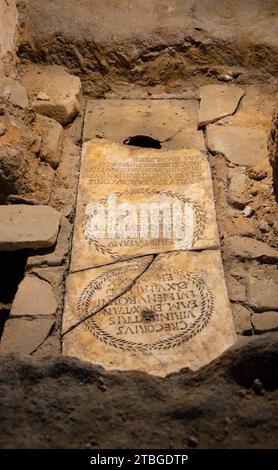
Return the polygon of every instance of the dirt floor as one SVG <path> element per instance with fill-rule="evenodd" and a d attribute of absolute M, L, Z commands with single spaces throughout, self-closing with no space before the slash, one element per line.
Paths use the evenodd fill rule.
<path fill-rule="evenodd" d="M 240 0 L 172 1 L 111 1 L 30 0 L 18 2 L 19 20 L 17 39 L 17 74 L 13 78 L 24 87 L 14 101 L 11 94 L 0 93 L 0 204 L 47 204 L 58 210 L 62 218 L 57 242 L 54 248 L 24 252 L 14 259 L 2 251 L 1 279 L 5 279 L 9 296 L 0 291 L 0 332 L 9 326 L 11 338 L 0 356 L 0 415 L 1 429 L 0 446 L 4 448 L 220 448 L 272 448 L 278 445 L 277 419 L 278 283 L 278 214 L 273 182 L 277 171 L 277 116 L 271 121 L 277 102 L 277 70 L 278 66 L 277 1 Z M 211 168 L 225 277 L 238 335 L 238 344 L 211 364 L 194 373 L 185 369 L 164 379 L 137 372 L 111 372 L 61 355 L 61 325 L 66 277 L 69 267 L 81 152 L 85 105 L 88 98 L 123 99 L 182 99 L 200 101 L 200 87 L 207 84 L 238 85 L 245 93 L 234 113 L 226 117 L 219 127 L 236 126 L 253 129 L 269 141 L 265 155 L 254 165 L 237 165 L 209 143 L 209 125 L 201 127 Z M 17 285 L 26 274 L 49 284 L 57 301 L 56 311 L 45 334 L 38 333 L 22 351 L 22 340 L 29 320 L 25 317 L 9 319 L 16 287 L 10 285 L 3 263 L 18 263 Z M 69 79 L 68 91 L 79 101 L 71 111 L 55 97 L 49 120 L 40 120 L 42 108 L 50 99 L 35 88 L 33 68 L 39 76 L 48 65 L 62 65 L 67 72 L 81 79 L 83 98 Z M 60 71 L 53 71 L 54 88 L 61 89 Z M 12 335 L 16 321 L 21 335 Z M 45 132 L 52 136 L 50 144 L 44 137 Z M 26 89 L 29 103 L 22 105 L 25 99 Z"/>
<path fill-rule="evenodd" d="M 249 345 L 226 353 L 223 357 L 196 373 L 184 370 L 165 379 L 156 378 L 147 374 L 131 372 L 122 373 L 110 372 L 73 359 L 64 358 L 48 361 L 5 359 L 0 359 L 1 426 L 3 430 L 0 440 L 1 447 L 10 448 L 117 448 L 166 448 L 273 448 L 277 447 L 277 383 L 277 335 L 268 336 L 252 341 Z"/>

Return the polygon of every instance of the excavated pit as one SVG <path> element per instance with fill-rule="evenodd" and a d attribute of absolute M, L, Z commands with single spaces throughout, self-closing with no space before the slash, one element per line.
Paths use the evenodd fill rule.
<path fill-rule="evenodd" d="M 112 1 L 80 2 L 30 0 L 18 3 L 19 19 L 17 40 L 9 36 L 0 52 L 0 72 L 15 77 L 26 87 L 29 101 L 24 109 L 7 97 L 1 103 L 0 120 L 5 117 L 4 149 L 2 165 L 3 202 L 50 205 L 61 212 L 61 225 L 57 241 L 49 250 L 0 252 L 0 337 L 5 330 L 16 291 L 24 276 L 37 288 L 38 298 L 48 299 L 39 305 L 40 313 L 31 321 L 24 317 L 12 319 L 14 331 L 10 330 L 12 348 L 20 356 L 10 357 L 2 350 L 0 360 L 0 390 L 4 405 L 1 409 L 1 446 L 5 448 L 175 448 L 265 448 L 278 447 L 277 378 L 278 280 L 277 276 L 278 216 L 273 187 L 277 190 L 277 120 L 274 114 L 271 135 L 268 139 L 277 88 L 277 1 L 208 0 L 134 1 L 133 8 L 121 8 Z M 72 259 L 77 267 L 69 276 L 78 276 L 78 263 L 83 263 L 82 254 L 72 256 L 73 224 L 77 217 L 76 199 L 80 181 L 81 143 L 88 149 L 91 138 L 101 146 L 119 146 L 118 165 L 124 165 L 123 155 L 126 149 L 130 152 L 159 150 L 156 161 L 161 162 L 164 153 L 196 148 L 207 156 L 210 165 L 226 287 L 238 338 L 236 345 L 196 372 L 189 371 L 183 359 L 166 377 L 157 377 L 143 371 L 119 371 L 121 364 L 111 367 L 104 358 L 111 345 L 89 364 L 75 358 L 86 357 L 86 345 L 78 340 L 98 331 L 87 308 L 92 292 L 85 289 L 87 304 L 80 296 L 80 305 L 91 318 L 71 316 L 77 310 L 70 305 L 70 314 L 63 316 L 67 277 Z M 153 251 L 125 265 L 122 272 L 130 281 L 118 295 L 126 301 L 134 280 L 130 268 L 149 273 L 148 263 L 153 266 Z M 158 316 L 149 302 L 142 310 L 140 319 L 146 328 L 151 328 Z M 5 19 L 11 35 L 15 22 L 16 3 L 0 1 L 0 7 L 14 9 Z M 52 65 L 62 65 L 69 73 L 81 77 L 83 93 L 82 104 L 78 82 Z M 103 178 L 113 173 L 109 167 L 97 170 L 100 198 Z M 67 100 L 58 103 L 65 83 L 74 109 L 67 110 Z M 61 345 L 67 341 L 71 357 L 61 356 Z M 79 274 L 86 289 L 89 264 Z M 118 263 L 112 258 L 106 266 L 93 268 L 107 271 Z M 111 312 L 114 300 L 104 298 L 104 308 Z M 157 183 L 155 174 L 148 170 L 146 174 Z M 46 77 L 43 86 L 37 84 L 41 75 Z M 36 112 L 41 113 L 40 122 L 35 125 Z M 208 250 L 209 263 L 216 250 Z M 211 291 L 219 284 L 219 280 L 211 283 Z M 103 335 L 102 345 L 111 338 Z M 177 170 L 177 179 L 186 172 Z M 102 286 L 93 284 L 99 294 Z M 189 255 L 183 268 L 191 263 Z M 142 364 L 150 353 L 144 352 Z M 144 188 L 143 180 L 136 189 Z"/>

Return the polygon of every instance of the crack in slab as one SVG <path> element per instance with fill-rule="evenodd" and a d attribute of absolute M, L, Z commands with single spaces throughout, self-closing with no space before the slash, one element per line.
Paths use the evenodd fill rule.
<path fill-rule="evenodd" d="M 93 269 L 96 269 L 107 266 L 112 266 L 119 263 L 129 261 L 135 260 L 135 259 L 148 257 L 156 255 L 158 253 L 146 253 L 148 254 L 143 254 L 133 255 L 126 257 L 120 258 L 109 262 L 91 266 L 80 269 L 80 268 L 74 270 L 70 270 L 69 274 L 75 274 Z"/>
<path fill-rule="evenodd" d="M 52 334 L 55 328 L 55 318 L 53 324 L 50 328 L 46 336 L 40 343 L 30 354 L 31 356 L 36 353 L 39 349 L 44 343 Z"/>
<path fill-rule="evenodd" d="M 241 97 L 240 97 L 236 106 L 233 112 L 231 113 L 229 113 L 214 119 L 208 122 L 203 122 L 199 123 L 198 128 L 198 130 L 205 130 L 208 125 L 213 124 L 220 121 L 221 120 L 228 117 L 234 116 L 237 112 L 243 99 L 246 95 L 246 93 L 244 92 Z"/>
<path fill-rule="evenodd" d="M 162 144 L 168 142 L 174 138 L 188 126 L 189 125 L 185 124 L 180 128 L 172 135 L 166 139 L 162 141 L 159 142 Z"/>
<path fill-rule="evenodd" d="M 153 255 L 152 259 L 138 276 L 136 276 L 128 286 L 120 293 L 110 300 L 105 304 L 101 307 L 80 320 L 70 327 L 63 333 L 61 334 L 62 338 L 71 331 L 79 326 L 90 318 L 109 306 L 112 303 L 121 297 L 125 294 L 130 291 L 135 284 L 145 273 L 150 267 L 153 263 L 157 256 L 158 255 Z"/>

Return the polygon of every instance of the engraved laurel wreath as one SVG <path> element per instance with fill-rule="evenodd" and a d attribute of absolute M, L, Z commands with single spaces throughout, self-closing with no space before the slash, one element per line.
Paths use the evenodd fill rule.
<path fill-rule="evenodd" d="M 149 195 L 162 195 L 179 201 L 185 204 L 191 204 L 194 212 L 194 221 L 193 244 L 199 239 L 200 239 L 204 231 L 206 220 L 206 216 L 204 211 L 197 203 L 193 202 L 188 198 L 176 192 L 168 190 L 156 190 L 149 188 L 145 188 L 141 189 L 133 189 L 114 193 L 115 197 L 120 197 L 126 195 L 142 194 Z M 117 259 L 122 255 L 115 250 L 110 249 L 93 236 L 90 226 L 90 220 L 95 214 L 93 211 L 92 214 L 86 216 L 83 221 L 82 226 L 82 231 L 86 240 L 97 249 L 96 250 L 102 254 Z M 108 201 L 108 196 L 105 196 L 98 201 L 98 205 L 106 205 Z"/>
<path fill-rule="evenodd" d="M 102 285 L 106 280 L 118 277 L 122 268 L 117 268 L 99 276 L 99 277 L 89 283 L 84 289 L 78 299 L 77 306 L 77 314 L 80 319 L 90 317 L 84 323 L 85 327 L 99 340 L 105 344 L 125 351 L 136 352 L 150 352 L 156 350 L 168 350 L 181 345 L 201 332 L 208 324 L 214 311 L 214 298 L 212 292 L 203 279 L 201 275 L 193 273 L 184 273 L 181 269 L 175 268 L 170 268 L 166 265 L 161 265 L 158 269 L 168 273 L 170 271 L 175 273 L 186 281 L 192 283 L 194 287 L 200 295 L 200 314 L 192 324 L 180 334 L 150 343 L 141 343 L 127 340 L 114 336 L 99 326 L 93 315 L 90 316 L 91 304 L 93 298 L 96 292 L 100 290 Z M 126 269 L 124 266 L 123 271 Z"/>

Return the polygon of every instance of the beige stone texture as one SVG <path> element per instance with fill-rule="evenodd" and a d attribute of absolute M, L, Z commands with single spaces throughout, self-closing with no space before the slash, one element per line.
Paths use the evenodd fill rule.
<path fill-rule="evenodd" d="M 278 330 L 278 311 L 266 311 L 268 312 L 258 313 L 254 313 L 251 318 L 252 323 L 256 334 L 262 334 L 264 333 Z"/>
<path fill-rule="evenodd" d="M 204 126 L 208 124 L 232 114 L 236 111 L 241 98 L 244 96 L 244 90 L 235 85 L 224 85 L 214 84 L 212 85 L 206 85 L 201 87 L 199 91 L 200 100 L 199 121 L 198 120 L 199 126 Z"/>
<path fill-rule="evenodd" d="M 0 97 L 3 97 L 9 100 L 10 103 L 21 108 L 26 108 L 29 106 L 29 102 L 27 94 L 25 88 L 17 81 L 10 78 L 4 78 L 0 79 Z"/>
<path fill-rule="evenodd" d="M 202 131 L 197 131 L 198 123 L 198 100 L 134 100 L 130 99 L 128 100 L 88 100 L 86 107 L 83 138 L 85 142 L 96 137 L 101 137 L 116 143 L 123 143 L 126 138 L 137 135 L 147 135 L 159 140 L 162 144 L 162 148 L 172 149 L 185 148 L 197 148 L 201 150 L 205 150 L 205 145 Z"/>
<path fill-rule="evenodd" d="M 29 316 L 31 317 L 42 316 L 55 315 L 57 308 L 57 303 L 51 285 L 47 282 L 34 276 L 27 275 L 19 285 L 15 298 L 12 305 L 10 316 L 13 317 Z"/>
<path fill-rule="evenodd" d="M 209 250 L 200 252 L 184 252 L 163 254 L 154 258 L 151 262 L 145 258 L 135 259 L 125 262 L 72 274 L 68 280 L 63 326 L 63 350 L 64 354 L 99 364 L 108 369 L 145 371 L 158 376 L 164 376 L 185 367 L 195 370 L 213 360 L 236 342 L 236 335 L 224 281 L 220 250 Z"/>
<path fill-rule="evenodd" d="M 42 344 L 49 334 L 53 327 L 54 323 L 54 318 L 50 316 L 45 317 L 27 318 L 22 317 L 9 319 L 5 324 L 4 332 L 1 338 L 0 349 L 0 355 L 9 354 L 19 354 L 20 356 L 24 356 L 32 354 Z"/>
<path fill-rule="evenodd" d="M 182 249 L 211 249 L 219 246 L 218 230 L 216 220 L 210 171 L 206 155 L 197 149 L 164 150 L 146 149 L 108 143 L 102 140 L 97 139 L 86 143 L 83 147 L 76 218 L 73 245 L 71 270 L 75 271 L 136 256 Z M 191 245 L 187 243 L 182 239 L 175 237 L 172 218 L 172 231 L 168 237 L 164 236 L 162 223 L 158 235 L 152 235 L 150 217 L 146 223 L 149 235 L 145 238 L 141 236 L 141 230 L 143 226 L 141 219 L 141 205 L 146 203 L 163 203 L 169 206 L 175 203 L 181 203 L 182 207 L 188 203 L 192 204 L 193 220 L 193 241 Z M 137 225 L 134 221 L 134 235 L 125 239 L 120 235 L 120 230 L 125 222 L 124 216 L 125 212 L 117 212 L 117 229 L 116 236 L 109 235 L 107 226 L 109 201 L 107 196 L 116 195 L 116 203 L 133 203 L 137 212 Z M 106 228 L 104 236 L 97 238 L 93 234 L 92 224 L 95 219 L 94 204 L 98 203 L 106 213 Z"/>
<path fill-rule="evenodd" d="M 63 146 L 63 128 L 56 120 L 37 114 L 35 121 L 33 124 L 33 129 L 36 134 L 40 136 L 41 140 L 40 157 L 48 163 L 54 168 L 57 168 L 60 162 L 62 154 Z"/>
<path fill-rule="evenodd" d="M 22 78 L 22 82 L 25 86 L 32 101 L 32 107 L 40 114 L 56 120 L 62 125 L 66 125 L 70 123 L 78 113 L 81 108 L 82 95 L 81 82 L 79 78 L 66 72 L 63 67 L 54 65 L 41 67 L 34 65 L 30 65 Z"/>
<path fill-rule="evenodd" d="M 33 248 L 33 249 L 50 247 L 54 245 L 56 241 L 58 233 L 60 221 L 60 214 L 53 208 L 49 206 L 32 206 L 20 204 L 16 205 L 4 205 L 0 206 L 0 250 L 4 250 L 11 251 L 26 248 Z"/>
<path fill-rule="evenodd" d="M 267 144 L 270 124 L 275 102 L 275 96 L 271 96 L 265 86 L 260 86 L 250 85 L 241 101 L 237 112 L 232 115 L 220 120 L 218 123 L 207 126 L 206 133 L 208 149 L 212 152 L 223 153 L 229 161 L 237 165 L 252 166 L 261 160 L 268 158 Z"/>

